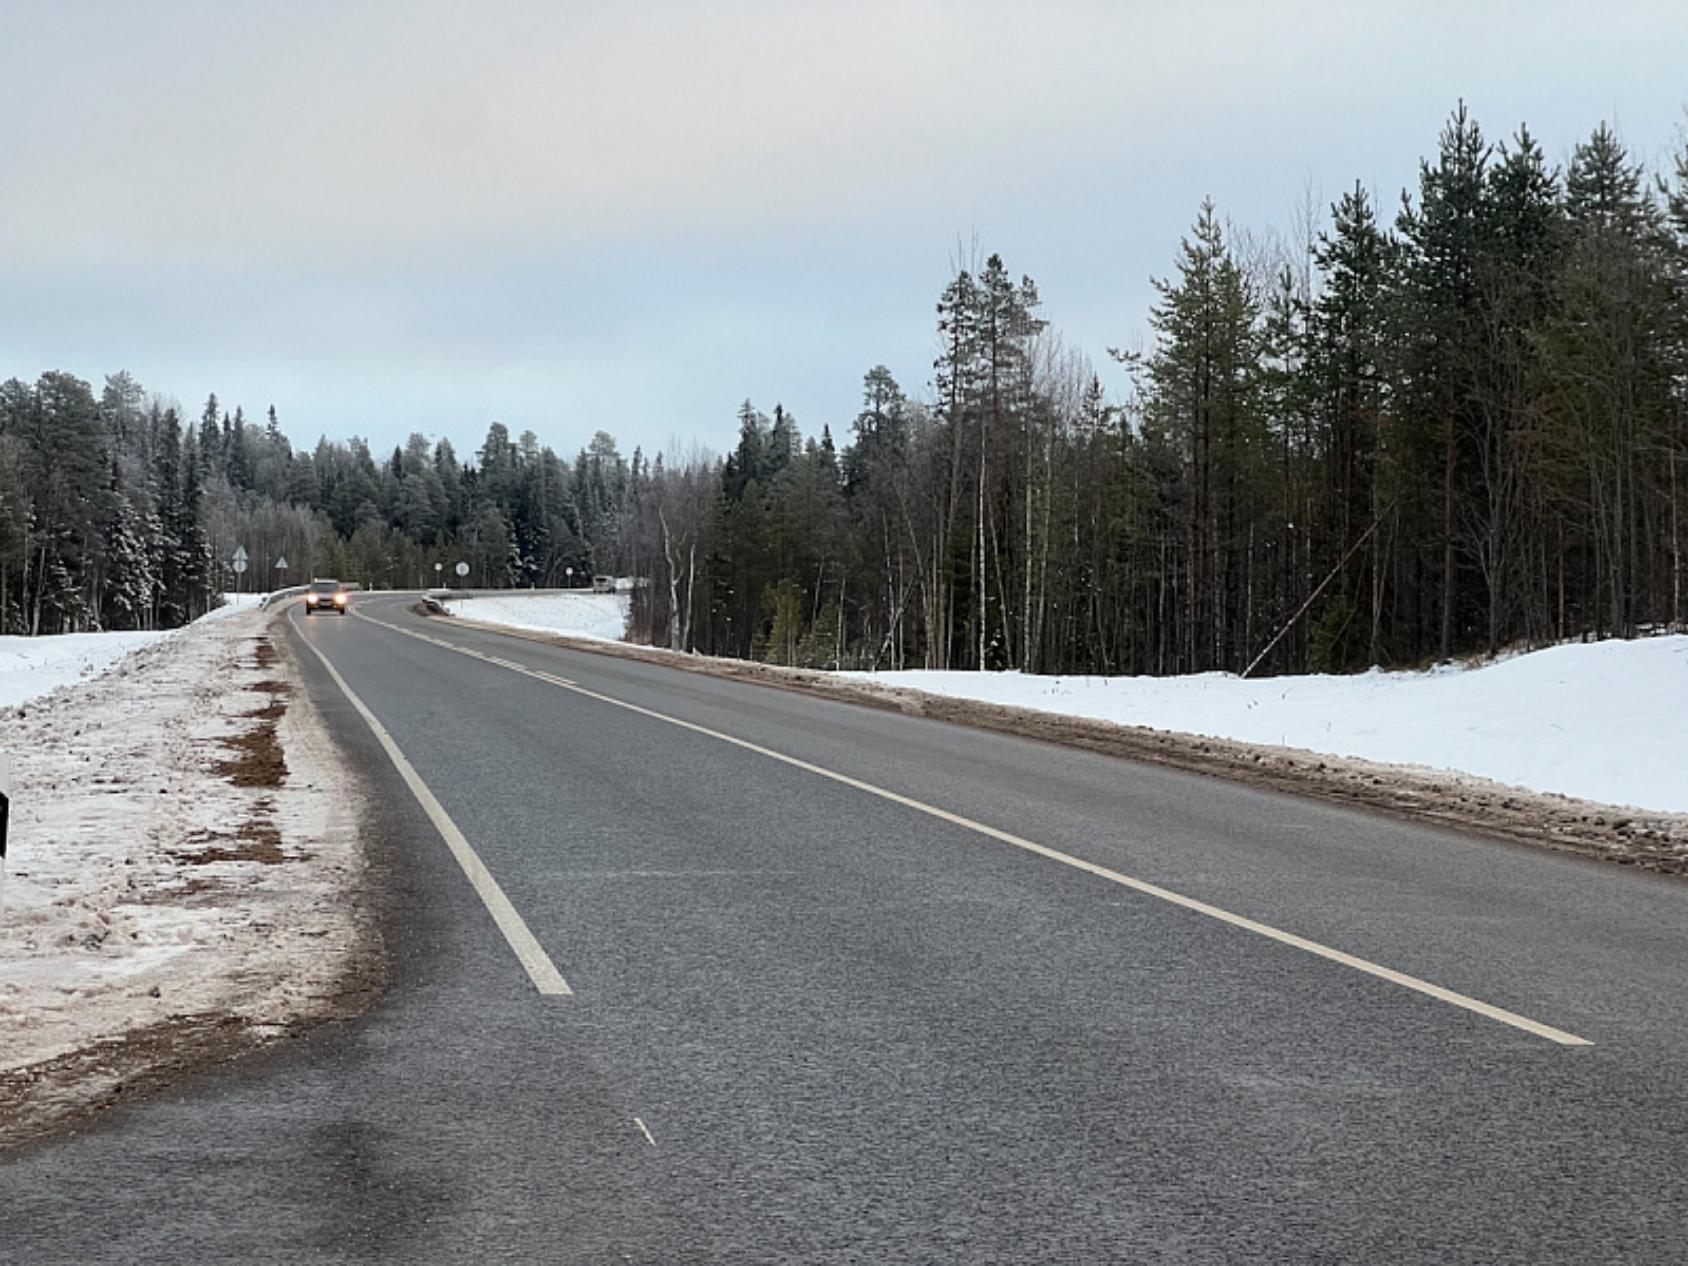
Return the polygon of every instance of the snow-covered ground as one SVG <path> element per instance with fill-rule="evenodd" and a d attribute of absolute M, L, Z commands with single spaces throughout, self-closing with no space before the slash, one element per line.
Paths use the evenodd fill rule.
<path fill-rule="evenodd" d="M 183 630 L 157 637 L 97 675 L 0 715 L 0 748 L 13 766 L 11 836 L 0 908 L 0 1089 L 11 1072 L 189 1017 L 217 1017 L 259 1036 L 315 1016 L 337 991 L 348 960 L 365 942 L 355 912 L 362 865 L 356 838 L 357 799 L 286 658 L 270 642 L 272 616 L 244 602 Z M 48 1082 L 30 1075 L 28 1095 L 49 1095 Z"/>
<path fill-rule="evenodd" d="M 542 631 L 591 640 L 620 641 L 625 637 L 630 611 L 630 595 L 626 593 L 581 592 L 538 594 L 488 594 L 450 600 L 445 605 L 453 615 L 486 623 L 532 631 Z"/>
<path fill-rule="evenodd" d="M 202 617 L 200 621 L 223 619 L 243 611 L 260 607 L 268 593 L 222 593 L 222 605 Z"/>
<path fill-rule="evenodd" d="M 1470 669 L 1446 668 L 1428 672 L 1242 679 L 1218 673 L 1172 678 L 1035 677 L 1018 674 L 910 671 L 844 676 L 944 695 L 1113 722 L 1390 763 L 1455 771 L 1533 790 L 1664 812 L 1688 812 L 1688 635 L 1554 647 Z"/>
<path fill-rule="evenodd" d="M 8 635 L 0 637 L 0 708 L 13 707 L 44 696 L 64 686 L 89 679 L 104 672 L 133 651 L 172 636 L 172 632 L 99 632 L 28 637 Z M 261 604 L 264 594 L 224 594 L 224 604 L 203 617 L 200 623 L 228 618 Z"/>
<path fill-rule="evenodd" d="M 114 632 L 70 634 L 38 637 L 0 635 L 0 708 L 17 706 L 65 686 L 97 675 L 131 652 L 168 636 L 165 632 Z"/>

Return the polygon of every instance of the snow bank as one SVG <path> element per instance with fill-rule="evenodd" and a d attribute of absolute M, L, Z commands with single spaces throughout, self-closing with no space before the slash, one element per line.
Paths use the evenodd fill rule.
<path fill-rule="evenodd" d="M 842 674 L 885 685 L 1130 725 L 1309 750 L 1324 754 L 1455 771 L 1529 789 L 1664 812 L 1688 812 L 1688 635 L 1555 647 L 1471 669 L 1446 668 L 1423 673 L 1372 673 L 1347 677 L 1311 676 L 1246 680 L 1220 673 L 1172 678 L 1035 677 L 1023 675 L 917 671 Z"/>
<path fill-rule="evenodd" d="M 450 600 L 445 605 L 452 614 L 463 618 L 525 630 L 548 632 L 591 640 L 622 641 L 625 637 L 629 617 L 631 597 L 629 593 L 598 593 L 583 591 L 557 594 L 537 594 L 481 595 Z"/>
<path fill-rule="evenodd" d="M 153 632 L 121 632 L 66 634 L 40 637 L 0 636 L 0 708 L 16 706 L 41 697 L 57 689 L 100 674 L 138 648 L 153 644 L 169 634 Z"/>
<path fill-rule="evenodd" d="M 230 617 L 241 612 L 261 607 L 268 593 L 222 593 L 222 605 L 201 617 L 200 622 L 217 620 Z"/>
<path fill-rule="evenodd" d="M 131 631 L 64 634 L 35 637 L 0 635 L 0 708 L 14 707 L 43 697 L 60 688 L 98 676 L 136 650 L 172 636 L 174 631 L 152 632 Z M 202 617 L 198 623 L 218 621 L 257 608 L 265 594 L 223 594 L 224 604 Z"/>
<path fill-rule="evenodd" d="M 133 1033 L 210 1015 L 261 1038 L 319 1014 L 363 941 L 354 913 L 362 867 L 356 836 L 357 798 L 286 659 L 270 641 L 271 616 L 247 607 L 160 637 L 100 675 L 17 711 L 0 713 L 0 747 L 14 766 L 11 836 L 0 914 L 0 1090 L 23 1088 L 25 1109 L 40 1109 L 42 1097 L 59 1093 L 51 1078 L 12 1074 Z M 115 647 L 125 635 L 91 635 Z M 0 1122 L 0 1140 L 17 1123 Z"/>

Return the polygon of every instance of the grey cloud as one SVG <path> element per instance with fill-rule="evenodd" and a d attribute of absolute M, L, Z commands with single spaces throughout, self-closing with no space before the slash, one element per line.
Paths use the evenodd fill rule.
<path fill-rule="evenodd" d="M 738 398 L 784 399 L 809 427 L 848 420 L 862 370 L 882 359 L 917 389 L 929 372 L 931 307 L 956 238 L 971 234 L 1040 281 L 1050 317 L 1091 355 L 1141 334 L 1150 274 L 1169 270 L 1178 238 L 1204 193 L 1245 224 L 1282 223 L 1306 184 L 1330 198 L 1358 176 L 1391 203 L 1460 94 L 1494 135 L 1525 119 L 1554 153 L 1614 112 L 1643 157 L 1657 158 L 1681 118 L 1680 48 L 1688 45 L 1688 13 L 1678 4 L 849 4 L 216 4 L 27 5 L 10 11 L 0 72 L 0 375 L 63 366 L 91 376 L 120 367 L 187 398 L 208 391 L 391 441 L 413 428 L 474 436 L 494 414 L 567 447 L 616 418 L 629 447 L 692 432 L 721 447 Z"/>

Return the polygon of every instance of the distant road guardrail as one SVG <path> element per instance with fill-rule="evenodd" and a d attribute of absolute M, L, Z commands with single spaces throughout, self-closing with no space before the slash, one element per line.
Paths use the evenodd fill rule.
<path fill-rule="evenodd" d="M 533 596 L 538 597 L 568 595 L 606 596 L 588 587 L 576 586 L 571 588 L 459 588 L 437 587 L 422 591 L 420 596 L 423 604 L 431 613 L 450 615 L 444 604 L 448 602 L 471 600 L 480 597 L 510 597 Z"/>
<path fill-rule="evenodd" d="M 260 604 L 260 610 L 268 609 L 277 602 L 306 592 L 309 586 L 305 585 L 299 585 L 276 590 L 264 596 Z"/>

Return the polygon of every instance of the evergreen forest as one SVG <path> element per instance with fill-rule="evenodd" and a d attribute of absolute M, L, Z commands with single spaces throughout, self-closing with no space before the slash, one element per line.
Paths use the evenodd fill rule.
<path fill-rule="evenodd" d="M 570 460 L 496 422 L 472 455 L 418 434 L 386 453 L 357 438 L 295 447 L 274 408 L 255 418 L 213 396 L 191 414 L 119 371 L 99 387 L 60 371 L 0 383 L 0 633 L 169 628 L 200 616 L 236 583 L 227 562 L 241 545 L 253 561 L 243 587 L 266 589 L 327 574 L 375 588 L 427 586 L 467 561 L 473 587 L 563 587 L 603 573 L 644 578 L 634 594 L 634 637 L 678 649 L 813 667 L 1011 669 L 1040 673 L 1331 672 L 1415 664 L 1579 637 L 1629 637 L 1685 624 L 1688 477 L 1688 143 L 1662 172 L 1649 170 L 1602 124 L 1557 166 L 1526 129 L 1492 140 L 1461 105 L 1397 205 L 1384 206 L 1358 184 L 1290 237 L 1235 228 L 1204 201 L 1157 288 L 1146 348 L 1114 352 L 1129 388 L 1109 395 L 1094 365 L 1049 323 L 1034 281 L 995 256 L 958 260 L 934 307 L 936 359 L 928 383 L 900 385 L 883 366 L 864 373 L 860 411 L 806 432 L 787 408 L 742 403 L 733 451 L 623 455 L 606 431 Z"/>

